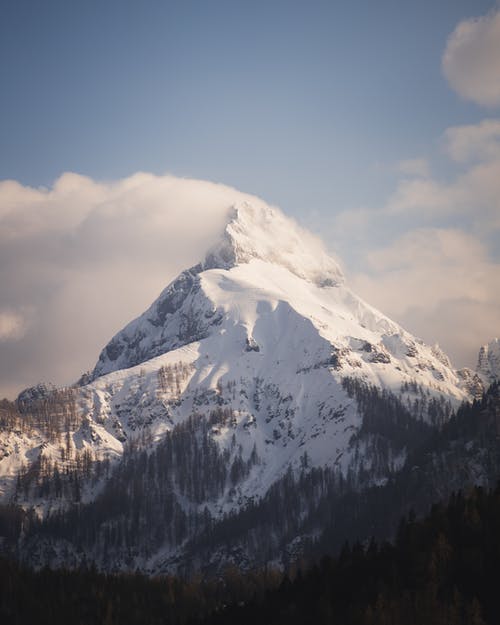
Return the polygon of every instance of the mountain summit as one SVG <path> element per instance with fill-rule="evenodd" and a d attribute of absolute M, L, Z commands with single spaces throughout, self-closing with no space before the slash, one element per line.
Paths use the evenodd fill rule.
<path fill-rule="evenodd" d="M 161 294 L 148 310 L 118 333 L 104 349 L 92 374 L 93 379 L 111 371 L 135 365 L 174 348 L 205 336 L 220 316 L 205 310 L 203 319 L 197 314 L 192 297 L 199 291 L 202 280 L 201 276 L 214 269 L 230 272 L 238 267 L 253 268 L 246 277 L 256 286 L 262 278 L 265 284 L 268 268 L 286 270 L 286 274 L 320 287 L 338 286 L 345 281 L 337 261 L 327 254 L 320 240 L 299 226 L 291 219 L 284 216 L 282 212 L 254 199 L 251 203 L 246 201 L 230 209 L 227 223 L 218 241 L 207 253 L 203 261 L 180 274 Z M 200 300 L 196 305 L 206 307 Z M 173 317 L 182 308 L 181 314 Z"/>
<path fill-rule="evenodd" d="M 282 498 L 286 509 L 296 479 L 304 480 L 296 517 L 289 521 L 295 527 L 323 498 L 326 503 L 332 495 L 387 484 L 430 432 L 446 423 L 460 402 L 480 395 L 496 361 L 494 347 L 482 352 L 480 376 L 469 370 L 455 371 L 439 346 L 428 346 L 353 293 L 346 285 L 338 263 L 325 252 L 321 242 L 279 211 L 253 199 L 231 208 L 220 238 L 199 264 L 179 274 L 144 313 L 116 334 L 102 351 L 93 372 L 72 389 L 37 387 L 20 394 L 17 407 L 24 415 L 0 442 L 5 453 L 0 460 L 0 489 L 6 497 L 12 494 L 25 506 L 36 505 L 40 516 L 71 506 L 72 501 L 87 503 L 98 540 L 88 548 L 104 567 L 98 544 L 113 536 L 129 536 L 131 517 L 142 551 L 133 555 L 119 543 L 111 564 L 116 568 L 138 567 L 150 571 L 165 571 L 177 567 L 189 541 L 218 523 Z M 279 527 L 271 537 L 268 552 L 276 553 L 279 541 L 297 539 L 291 528 Z M 56 549 L 40 555 L 44 562 L 62 550 Z M 28 431 L 22 428 L 29 418 L 37 427 Z M 154 529 L 154 546 L 145 541 Z M 306 480 L 318 480 L 312 492 Z M 264 512 L 258 523 L 269 523 Z M 311 494 L 321 484 L 316 501 Z"/>
<path fill-rule="evenodd" d="M 245 201 L 230 210 L 230 217 L 219 242 L 209 251 L 203 265 L 203 269 L 219 268 L 228 269 L 256 259 L 282 267 L 299 277 L 321 286 L 334 286 L 343 282 L 344 278 L 337 262 L 325 252 L 321 241 L 299 226 L 280 211 L 263 203 Z"/>
<path fill-rule="evenodd" d="M 234 352 L 230 339 L 238 328 L 244 346 L 248 340 L 265 352 L 267 347 L 281 351 L 285 362 L 297 361 L 299 355 L 277 339 L 285 332 L 284 309 L 288 312 L 286 319 L 296 319 L 299 329 L 293 339 L 304 345 L 301 352 L 310 355 L 295 363 L 298 371 L 330 360 L 339 372 L 361 374 L 372 382 L 386 384 L 391 387 L 414 376 L 434 385 L 447 395 L 460 399 L 465 398 L 461 382 L 440 350 L 426 346 L 384 315 L 367 304 L 348 289 L 337 261 L 327 254 L 321 242 L 278 210 L 258 201 L 240 203 L 229 211 L 228 220 L 220 239 L 208 252 L 202 262 L 180 274 L 160 295 L 147 311 L 130 323 L 106 345 L 92 374 L 92 380 L 113 371 L 129 368 L 186 345 L 215 336 L 219 345 L 223 345 L 228 356 Z M 311 356 L 311 348 L 317 342 L 317 356 Z"/>

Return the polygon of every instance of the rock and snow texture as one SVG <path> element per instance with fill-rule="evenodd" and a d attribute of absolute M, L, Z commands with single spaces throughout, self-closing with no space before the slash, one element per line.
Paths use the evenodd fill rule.
<path fill-rule="evenodd" d="M 146 312 L 128 325 L 112 339 L 102 352 L 93 373 L 94 378 L 108 372 L 135 365 L 172 349 L 207 336 L 212 328 L 220 322 L 220 318 L 212 308 L 217 304 L 196 296 L 200 288 L 201 276 L 211 269 L 227 270 L 256 261 L 265 264 L 255 265 L 255 272 L 250 276 L 250 284 L 258 285 L 268 267 L 281 268 L 293 276 L 320 286 L 332 286 L 342 284 L 344 279 L 337 262 L 326 253 L 320 241 L 286 217 L 277 209 L 258 202 L 250 203 L 246 202 L 230 210 L 227 224 L 219 240 L 207 254 L 203 262 L 185 271 L 168 286 Z M 240 285 L 239 289 L 244 291 L 245 285 Z"/>
<path fill-rule="evenodd" d="M 319 240 L 287 218 L 278 210 L 263 204 L 244 203 L 231 211 L 228 223 L 219 241 L 208 253 L 202 263 L 184 272 L 169 285 L 147 311 L 129 324 L 111 340 L 102 352 L 92 375 L 93 379 L 110 372 L 134 366 L 174 349 L 211 336 L 222 336 L 227 330 L 228 323 L 239 327 L 247 341 L 258 346 L 254 325 L 264 326 L 263 318 L 274 327 L 279 320 L 269 313 L 285 306 L 313 326 L 314 334 L 326 341 L 329 359 L 337 360 L 338 371 L 343 368 L 343 376 L 359 368 L 373 382 L 395 386 L 404 375 L 395 372 L 422 374 L 431 371 L 425 384 L 439 382 L 446 393 L 461 398 L 465 395 L 457 388 L 459 381 L 446 357 L 438 347 L 428 348 L 385 316 L 361 300 L 346 287 L 338 263 L 325 252 Z M 369 363 L 391 365 L 387 368 L 371 367 Z M 391 385 L 389 372 L 395 373 Z M 296 356 L 291 349 L 288 358 Z"/>
<path fill-rule="evenodd" d="M 86 384 L 74 389 L 74 409 L 80 420 L 63 444 L 80 452 L 91 449 L 96 459 L 119 459 L 126 442 L 153 446 L 164 434 L 193 414 L 208 416 L 216 410 L 228 410 L 232 416 L 229 422 L 213 426 L 211 436 L 232 461 L 237 453 L 245 460 L 258 458 L 246 479 L 236 489 L 229 489 L 218 501 L 206 502 L 213 514 L 220 514 L 264 494 L 271 484 L 290 468 L 299 468 L 307 451 L 307 466 L 333 466 L 345 474 L 352 465 L 355 453 L 351 440 L 361 426 L 362 418 L 355 401 L 342 388 L 342 378 L 354 377 L 397 394 L 409 407 L 425 396 L 455 405 L 471 396 L 470 380 L 465 373 L 457 374 L 440 348 L 427 346 L 348 290 L 337 262 L 326 253 L 319 241 L 277 210 L 257 201 L 233 207 L 219 241 L 200 264 L 180 274 L 142 316 L 131 322 L 107 344 Z M 54 462 L 61 456 L 61 441 L 44 441 L 36 432 L 30 440 L 25 434 L 7 442 L 0 460 L 1 485 L 7 497 L 17 470 L 44 455 Z M 481 374 L 498 374 L 498 341 L 483 358 Z M 26 400 L 43 398 L 45 390 L 36 388 L 22 396 Z M 83 492 L 84 499 L 92 498 L 94 491 Z M 396 466 L 401 458 L 392 458 Z"/>
<path fill-rule="evenodd" d="M 477 368 L 478 374 L 485 380 L 486 384 L 489 384 L 500 377 L 500 342 L 498 338 L 495 338 L 489 343 L 481 347 L 479 352 Z"/>

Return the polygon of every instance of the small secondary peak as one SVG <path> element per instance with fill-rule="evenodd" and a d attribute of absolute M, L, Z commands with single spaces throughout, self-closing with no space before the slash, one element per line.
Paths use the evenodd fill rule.
<path fill-rule="evenodd" d="M 489 384 L 495 380 L 500 378 L 500 342 L 498 338 L 495 338 L 487 344 L 482 346 L 479 351 L 478 360 L 477 371 Z"/>

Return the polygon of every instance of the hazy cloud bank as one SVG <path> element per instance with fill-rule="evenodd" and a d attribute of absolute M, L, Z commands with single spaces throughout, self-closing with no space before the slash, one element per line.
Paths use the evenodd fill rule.
<path fill-rule="evenodd" d="M 94 364 L 104 343 L 127 322 L 144 310 L 179 271 L 199 261 L 222 228 L 232 204 L 251 197 L 231 188 L 207 182 L 141 173 L 116 182 L 100 183 L 76 174 L 63 174 L 50 189 L 32 189 L 11 181 L 0 183 L 0 286 L 2 294 L 0 313 L 0 394 L 14 395 L 20 388 L 44 380 L 59 384 L 70 383 Z M 428 172 L 420 161 L 403 166 L 404 178 L 385 208 L 376 212 L 366 210 L 339 216 L 336 221 L 346 239 L 364 253 L 361 267 L 351 275 L 351 285 L 367 300 L 431 343 L 438 340 L 459 365 L 472 364 L 478 345 L 498 333 L 500 298 L 497 284 L 500 266 L 490 258 L 487 244 L 481 240 L 481 231 L 494 223 L 490 203 L 499 203 L 500 161 L 489 159 L 488 164 L 498 168 L 490 180 L 492 187 L 483 189 L 487 197 L 482 212 L 471 206 L 477 226 L 467 233 L 459 228 L 427 226 L 405 230 L 403 219 L 398 235 L 386 246 L 377 245 L 377 230 L 424 205 L 424 223 L 444 208 L 449 220 L 460 193 L 466 193 L 456 210 L 467 211 L 467 198 L 476 193 L 462 179 L 470 180 L 469 170 L 448 187 L 422 174 Z M 422 195 L 420 184 L 428 185 Z M 454 129 L 454 138 L 460 134 L 460 129 Z M 465 144 L 459 152 L 470 150 Z M 473 151 L 483 154 L 476 145 Z"/>
<path fill-rule="evenodd" d="M 439 341 L 456 365 L 474 366 L 478 346 L 500 334 L 500 262 L 500 120 L 491 119 L 472 125 L 451 128 L 445 131 L 441 143 L 445 155 L 459 165 L 453 178 L 444 180 L 432 175 L 422 176 L 423 167 L 409 169 L 406 165 L 399 170 L 405 174 L 385 206 L 378 209 L 364 208 L 339 214 L 333 221 L 333 231 L 342 249 L 352 242 L 358 252 L 357 265 L 349 280 L 354 288 L 369 301 L 428 342 Z"/>
<path fill-rule="evenodd" d="M 418 336 L 431 343 L 437 341 L 442 345 L 456 366 L 465 365 L 474 366 L 479 346 L 500 333 L 500 292 L 498 288 L 500 265 L 489 257 L 487 247 L 474 236 L 453 228 L 425 228 L 410 231 L 398 238 L 389 246 L 367 253 L 366 271 L 352 276 L 353 287 L 369 301 L 397 319 Z"/>
<path fill-rule="evenodd" d="M 12 181 L 0 182 L 0 287 L 2 295 L 0 305 L 0 395 L 13 393 L 25 386 L 44 380 L 61 384 L 73 382 L 81 372 L 93 366 L 102 347 L 122 326 L 144 310 L 179 271 L 201 260 L 206 250 L 223 227 L 227 212 L 234 203 L 250 197 L 229 187 L 208 182 L 139 173 L 123 180 L 105 183 L 72 173 L 65 173 L 48 189 L 33 189 Z"/>

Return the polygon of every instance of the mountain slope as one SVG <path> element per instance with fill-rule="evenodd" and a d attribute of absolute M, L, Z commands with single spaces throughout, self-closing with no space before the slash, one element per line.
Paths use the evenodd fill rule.
<path fill-rule="evenodd" d="M 102 352 L 92 375 L 93 378 L 111 371 L 135 365 L 174 348 L 205 336 L 213 325 L 219 321 L 219 317 L 212 318 L 210 304 L 192 300 L 200 288 L 200 275 L 211 269 L 230 270 L 257 260 L 267 264 L 246 277 L 258 288 L 268 266 L 284 269 L 294 276 L 321 286 L 333 286 L 343 282 L 343 276 L 338 265 L 322 248 L 321 243 L 277 210 L 264 204 L 246 202 L 237 207 L 233 207 L 228 216 L 228 222 L 219 240 L 207 254 L 203 262 L 184 272 L 167 287 L 147 311 L 117 334 Z M 205 308 L 205 319 L 199 319 L 200 307 Z M 245 291 L 245 283 L 238 289 Z"/>
<path fill-rule="evenodd" d="M 439 347 L 428 347 L 349 290 L 337 262 L 326 254 L 320 243 L 277 210 L 256 201 L 231 208 L 224 232 L 199 265 L 185 271 L 166 288 L 146 312 L 124 328 L 104 348 L 93 372 L 72 389 L 40 387 L 22 392 L 15 407 L 4 408 L 7 427 L 0 442 L 0 486 L 5 500 L 13 496 L 25 509 L 34 505 L 42 517 L 87 502 L 98 501 L 114 476 L 127 475 L 125 461 L 149 466 L 147 458 L 156 458 L 151 468 L 151 491 L 157 493 L 168 526 L 159 529 L 158 553 L 136 554 L 129 565 L 156 570 L 168 569 L 208 515 L 214 523 L 261 500 L 285 477 L 328 467 L 335 481 L 356 490 L 384 483 L 398 470 L 426 427 L 438 427 L 448 419 L 454 407 L 481 391 L 483 381 L 471 371 L 455 372 Z M 386 415 L 384 429 L 364 404 L 367 398 Z M 128 567 L 123 559 L 115 566 Z"/>
<path fill-rule="evenodd" d="M 261 496 L 268 486 L 291 466 L 300 467 L 302 453 L 307 452 L 311 466 L 336 465 L 346 474 L 354 452 L 348 442 L 361 425 L 359 410 L 340 385 L 344 377 L 353 376 L 401 395 L 407 403 L 414 402 L 421 386 L 429 397 L 456 404 L 468 396 L 461 379 L 452 369 L 447 358 L 436 348 L 429 348 L 349 291 L 336 262 L 328 258 L 313 239 L 273 209 L 244 205 L 235 210 L 220 242 L 208 253 L 204 263 L 184 273 L 166 288 L 152 307 L 113 338 L 102 353 L 92 375 L 94 381 L 82 390 L 87 402 L 86 411 L 111 434 L 131 438 L 135 429 L 147 423 L 154 437 L 160 438 L 164 431 L 194 412 L 207 414 L 220 405 L 235 412 L 231 427 L 218 428 L 212 435 L 222 449 L 229 449 L 234 433 L 243 458 L 248 459 L 254 447 L 261 461 L 241 490 L 245 497 Z M 177 366 L 184 371 L 173 387 L 161 383 L 158 372 Z M 429 418 L 423 403 L 420 409 L 424 419 Z"/>

